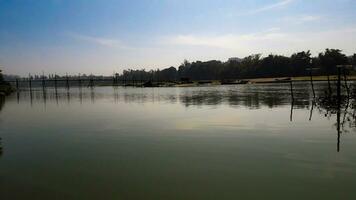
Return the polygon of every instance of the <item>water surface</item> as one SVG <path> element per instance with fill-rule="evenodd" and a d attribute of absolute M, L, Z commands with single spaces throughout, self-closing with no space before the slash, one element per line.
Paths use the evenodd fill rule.
<path fill-rule="evenodd" d="M 312 93 L 307 83 L 294 84 L 294 101 L 291 100 L 289 84 L 273 84 L 195 87 L 187 88 L 119 88 L 108 87 L 59 89 L 47 88 L 44 94 L 41 88 L 31 91 L 23 91 L 1 100 L 0 125 L 1 148 L 0 159 L 0 199 L 205 199 L 356 199 L 356 146 L 355 123 L 352 110 L 341 108 L 338 123 L 337 114 L 325 105 L 312 103 Z M 318 97 L 323 95 L 326 85 L 320 83 L 316 85 Z"/>

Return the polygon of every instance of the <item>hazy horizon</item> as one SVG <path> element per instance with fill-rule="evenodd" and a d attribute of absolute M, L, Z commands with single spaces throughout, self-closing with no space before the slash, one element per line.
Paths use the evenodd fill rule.
<path fill-rule="evenodd" d="M 16 74 L 24 76 L 30 73 L 37 73 L 78 74 L 78 73 L 110 75 L 115 71 L 120 72 L 124 69 L 153 69 L 173 66 L 177 67 L 186 59 L 190 61 L 215 59 L 225 61 L 231 57 L 243 57 L 253 54 L 260 53 L 265 56 L 271 53 L 290 56 L 294 52 L 309 50 L 315 55 L 327 48 L 338 48 L 348 55 L 355 53 L 356 33 L 356 15 L 353 11 L 356 7 L 356 3 L 350 0 L 333 1 L 329 0 L 317 0 L 312 2 L 303 0 L 265 0 L 255 1 L 225 0 L 221 2 L 197 0 L 193 2 L 185 0 L 158 0 L 152 1 L 146 0 L 133 2 L 112 0 L 103 2 L 98 0 L 88 1 L 81 0 L 75 1 L 64 0 L 38 1 L 33 0 L 19 1 L 10 1 L 0 0 L 0 64 L 6 74 Z"/>

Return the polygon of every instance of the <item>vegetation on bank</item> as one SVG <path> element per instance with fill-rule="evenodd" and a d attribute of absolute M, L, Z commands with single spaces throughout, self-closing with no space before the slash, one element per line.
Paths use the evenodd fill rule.
<path fill-rule="evenodd" d="M 120 79 L 133 80 L 162 80 L 169 81 L 185 79 L 196 80 L 217 80 L 240 79 L 247 79 L 269 77 L 289 77 L 308 76 L 310 72 L 307 68 L 318 68 L 318 70 L 314 70 L 312 74 L 320 76 L 322 75 L 327 76 L 332 75 L 337 73 L 336 65 L 346 64 L 351 65 L 356 65 L 356 53 L 351 56 L 347 56 L 338 49 L 327 49 L 316 57 L 312 57 L 310 51 L 304 51 L 292 54 L 290 57 L 279 55 L 275 55 L 271 54 L 266 57 L 263 57 L 259 54 L 248 56 L 242 59 L 231 60 L 227 62 L 223 62 L 214 60 L 203 62 L 202 61 L 190 62 L 186 60 L 176 69 L 175 67 L 171 67 L 161 70 L 160 69 L 147 71 L 145 69 L 139 70 L 127 69 L 129 70 L 124 70 L 122 74 L 116 74 Z M 346 73 L 351 75 L 354 71 L 349 69 Z"/>
<path fill-rule="evenodd" d="M 289 81 L 286 79 L 297 81 L 310 80 L 309 76 L 311 72 L 310 68 L 313 68 L 312 72 L 315 80 L 333 80 L 337 72 L 337 65 L 354 65 L 356 68 L 356 53 L 351 56 L 347 56 L 338 49 L 327 49 L 323 52 L 318 54 L 318 56 L 312 57 L 310 51 L 304 51 L 292 54 L 290 57 L 271 54 L 264 58 L 259 54 L 251 55 L 241 59 L 230 59 L 226 62 L 214 60 L 204 62 L 200 61 L 192 62 L 184 61 L 178 68 L 172 67 L 167 68 L 147 71 L 144 69 L 138 70 L 128 69 L 119 74 L 115 74 L 115 77 L 109 76 L 98 76 L 82 74 L 78 76 L 59 76 L 55 74 L 46 75 L 30 75 L 26 78 L 21 78 L 17 76 L 5 75 L 5 79 L 13 83 L 17 80 L 23 81 L 34 80 L 34 85 L 41 85 L 43 80 L 58 80 L 58 84 L 65 84 L 66 81 L 70 80 L 72 84 L 81 81 L 83 85 L 88 85 L 91 79 L 94 83 L 94 85 L 103 86 L 115 84 L 152 87 L 157 86 L 193 85 L 210 83 L 213 84 L 236 84 L 248 81 L 252 83 L 275 82 Z M 356 73 L 353 68 L 343 69 L 343 77 L 348 77 L 349 79 L 356 80 Z M 11 87 L 5 83 L 1 74 L 0 85 L 0 92 L 7 93 L 11 91 Z M 47 82 L 46 85 L 53 85 L 55 82 Z"/>

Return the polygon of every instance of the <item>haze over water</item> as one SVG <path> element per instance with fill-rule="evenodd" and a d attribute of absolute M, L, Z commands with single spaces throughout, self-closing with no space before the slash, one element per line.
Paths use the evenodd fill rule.
<path fill-rule="evenodd" d="M 0 157 L 0 194 L 3 199 L 183 199 L 354 199 L 356 195 L 354 189 L 356 185 L 356 158 L 354 154 L 356 147 L 355 123 L 347 115 L 340 117 L 343 124 L 338 153 L 336 114 L 329 114 L 321 105 L 315 105 L 310 119 L 312 96 L 308 83 L 296 83 L 294 90 L 295 99 L 292 108 L 289 84 L 272 84 L 175 88 L 149 88 L 97 87 L 92 90 L 88 88 L 59 89 L 56 95 L 55 89 L 47 88 L 44 99 L 42 88 L 36 89 L 31 94 L 26 90 L 2 100 L 0 116 L 0 133 L 3 151 Z M 318 95 L 322 95 L 326 85 L 319 82 L 316 86 Z"/>

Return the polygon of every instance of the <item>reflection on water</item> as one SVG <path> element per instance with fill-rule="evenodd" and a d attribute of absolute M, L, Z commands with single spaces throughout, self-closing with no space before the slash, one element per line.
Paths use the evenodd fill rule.
<path fill-rule="evenodd" d="M 126 103 L 160 102 L 167 103 L 180 103 L 187 107 L 192 106 L 212 105 L 227 104 L 233 106 L 243 106 L 252 109 L 257 109 L 261 106 L 267 106 L 271 108 L 291 103 L 289 88 L 284 85 L 257 85 L 235 86 L 230 87 L 226 86 L 182 88 L 123 88 L 119 87 L 95 88 L 82 88 L 60 89 L 32 90 L 32 92 L 27 91 L 17 92 L 17 102 L 30 103 L 45 103 L 48 101 L 59 103 L 65 100 L 70 104 L 71 98 L 75 101 L 82 102 L 88 100 L 94 103 L 95 100 L 108 99 L 112 98 L 116 101 L 122 101 Z M 299 84 L 294 90 L 296 97 L 294 101 L 296 108 L 303 108 L 309 105 L 310 93 L 304 91 L 305 85 Z"/>
<path fill-rule="evenodd" d="M 186 107 L 195 106 L 207 106 L 228 105 L 236 108 L 241 106 L 251 109 L 259 109 L 262 107 L 274 108 L 274 107 L 290 105 L 290 113 L 289 118 L 292 123 L 293 119 L 293 110 L 298 109 L 304 109 L 309 110 L 309 121 L 312 121 L 314 109 L 317 109 L 319 116 L 324 116 L 330 120 L 334 114 L 336 118 L 335 126 L 337 131 L 338 139 L 337 151 L 339 151 L 340 137 L 341 133 L 345 133 L 352 132 L 356 128 L 355 107 L 355 101 L 342 95 L 340 101 L 334 96 L 327 95 L 328 87 L 327 83 L 316 83 L 316 100 L 307 83 L 298 83 L 290 88 L 288 83 L 284 84 L 266 84 L 254 85 L 199 87 L 185 88 L 124 88 L 120 87 L 88 88 L 57 89 L 57 88 L 42 89 L 20 92 L 16 93 L 17 103 L 28 103 L 32 106 L 34 102 L 46 106 L 47 101 L 53 104 L 54 102 L 57 104 L 66 102 L 68 104 L 78 102 L 83 105 L 83 101 L 94 104 L 96 100 L 100 101 L 113 99 L 113 103 L 125 102 L 123 103 L 137 103 L 141 104 L 149 102 L 153 102 L 173 104 L 180 103 Z"/>
<path fill-rule="evenodd" d="M 243 106 L 252 109 L 258 109 L 262 106 L 266 106 L 269 108 L 290 104 L 290 121 L 293 121 L 293 109 L 310 109 L 309 121 L 312 121 L 313 112 L 315 108 L 326 117 L 330 119 L 332 115 L 337 115 L 335 125 L 337 130 L 339 139 L 342 132 L 348 132 L 355 127 L 355 107 L 354 102 L 348 98 L 344 98 L 339 101 L 335 97 L 330 97 L 326 94 L 329 89 L 327 84 L 316 84 L 316 91 L 318 98 L 314 100 L 314 96 L 310 91 L 306 91 L 307 85 L 303 83 L 293 85 L 292 97 L 288 90 L 287 84 L 273 84 L 249 85 L 225 87 L 209 87 L 177 88 L 123 88 L 117 87 L 109 88 L 82 88 L 62 89 L 54 88 L 25 91 L 16 93 L 17 103 L 28 103 L 32 106 L 34 101 L 41 103 L 46 106 L 47 101 L 54 102 L 57 104 L 65 102 L 69 104 L 76 101 L 82 103 L 89 100 L 93 104 L 97 100 L 114 98 L 114 103 L 121 101 L 128 103 L 142 103 L 149 102 L 180 103 L 187 107 L 192 106 L 202 106 L 206 105 L 211 106 L 222 104 L 227 104 L 233 107 Z M 1 100 L 1 108 L 5 101 Z"/>
<path fill-rule="evenodd" d="M 356 102 L 354 96 L 350 96 L 349 90 L 347 87 L 346 94 L 333 95 L 329 95 L 325 92 L 323 96 L 318 97 L 316 101 L 316 106 L 321 114 L 322 112 L 326 118 L 331 119 L 332 115 L 336 115 L 336 120 L 335 125 L 337 133 L 337 152 L 341 151 L 340 150 L 340 142 L 342 133 L 348 133 L 355 130 L 356 124 L 355 106 Z M 312 117 L 312 112 L 315 102 L 313 102 L 311 113 Z"/>
<path fill-rule="evenodd" d="M 32 91 L 22 91 L 6 98 L 6 104 L 1 100 L 0 136 L 6 143 L 6 153 L 0 158 L 0 192 L 7 199 L 52 199 L 53 195 L 60 199 L 264 199 L 356 199 L 354 191 L 356 176 L 356 167 L 355 102 L 344 93 L 338 98 L 325 93 L 328 88 L 327 83 L 315 83 L 316 99 L 307 83 L 293 83 L 293 98 L 291 98 L 290 84 L 285 84 L 267 84 L 174 88 L 132 88 L 128 87 L 64 88 L 31 89 Z"/>

